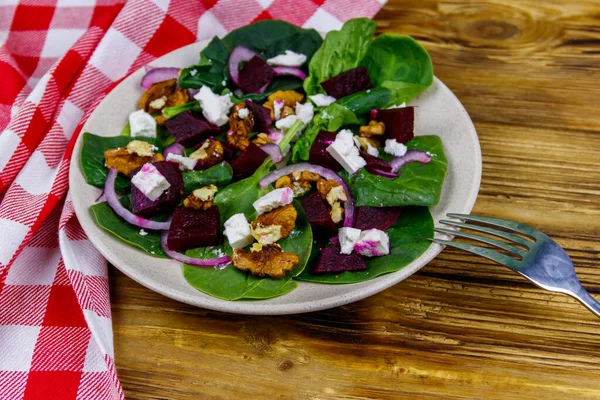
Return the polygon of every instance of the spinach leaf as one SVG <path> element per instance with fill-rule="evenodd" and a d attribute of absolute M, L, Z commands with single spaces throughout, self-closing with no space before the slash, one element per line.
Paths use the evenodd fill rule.
<path fill-rule="evenodd" d="M 376 28 L 376 24 L 372 20 L 365 18 L 358 18 L 350 20 L 344 24 L 340 31 L 330 31 L 327 35 L 322 45 L 311 60 L 309 64 L 309 76 L 304 82 L 304 89 L 310 95 L 318 93 L 324 93 L 320 83 L 345 71 L 358 67 L 360 62 L 366 54 Z"/>
<path fill-rule="evenodd" d="M 439 202 L 447 167 L 447 160 L 445 156 L 441 140 L 438 136 L 418 136 L 406 144 L 409 149 L 416 149 L 428 152 L 431 156 L 431 161 L 427 164 L 415 162 L 407 164 L 400 169 L 398 178 L 391 180 L 370 173 L 363 169 L 350 178 L 344 170 L 340 174 L 348 184 L 353 195 L 357 206 L 386 207 L 411 205 L 424 206 L 433 206 Z"/>
<path fill-rule="evenodd" d="M 191 286 L 203 292 L 215 297 L 227 300 L 254 299 L 264 299 L 279 296 L 293 290 L 297 285 L 291 281 L 292 277 L 299 275 L 304 269 L 310 256 L 313 238 L 311 228 L 304 211 L 299 202 L 295 201 L 294 205 L 298 213 L 295 227 L 289 237 L 277 242 L 286 251 L 299 255 L 300 261 L 285 278 L 277 279 L 256 277 L 229 265 L 222 269 L 214 268 L 200 268 L 188 265 L 183 266 L 184 277 Z M 212 258 L 224 252 L 231 253 L 231 247 L 227 244 L 216 248 L 210 249 L 206 248 L 190 250 L 185 255 L 202 258 Z"/>
<path fill-rule="evenodd" d="M 390 254 L 382 257 L 365 258 L 368 269 L 364 271 L 345 272 L 338 274 L 311 274 L 307 269 L 295 279 L 303 281 L 332 284 L 342 284 L 363 282 L 384 274 L 398 271 L 416 259 L 429 248 L 430 243 L 427 239 L 433 237 L 434 221 L 427 207 L 406 207 L 395 225 L 386 231 L 390 239 Z"/>
<path fill-rule="evenodd" d="M 433 83 L 433 68 L 431 59 L 428 53 L 419 43 L 409 36 L 394 34 L 382 34 L 371 43 L 365 56 L 360 63 L 367 68 L 373 85 L 389 89 L 391 93 L 389 105 L 398 104 L 409 101 L 428 88 Z"/>
<path fill-rule="evenodd" d="M 99 187 L 103 187 L 108 173 L 108 169 L 105 165 L 104 152 L 109 149 L 126 146 L 133 138 L 126 136 L 103 137 L 92 134 L 86 131 L 83 135 L 83 142 L 81 154 L 81 165 L 87 183 Z M 118 174 L 115 183 L 115 187 L 117 191 L 123 193 L 129 189 L 130 185 L 130 180 L 122 174 Z M 154 144 L 161 150 L 162 146 L 156 139 L 149 138 L 138 137 L 134 139 L 145 141 Z"/>
<path fill-rule="evenodd" d="M 355 93 L 337 100 L 334 104 L 340 105 L 344 107 L 358 115 L 366 114 L 370 112 L 371 110 L 384 108 L 390 102 L 390 92 L 387 88 L 377 87 L 366 91 Z"/>
<path fill-rule="evenodd" d="M 182 173 L 184 185 L 184 194 L 186 195 L 197 189 L 207 185 L 213 184 L 221 188 L 230 182 L 233 175 L 233 171 L 230 165 L 226 162 L 221 163 L 213 166 L 205 170 L 197 171 L 190 171 Z"/>

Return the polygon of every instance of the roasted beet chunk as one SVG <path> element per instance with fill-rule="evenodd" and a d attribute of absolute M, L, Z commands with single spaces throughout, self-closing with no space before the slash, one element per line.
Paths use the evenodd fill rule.
<path fill-rule="evenodd" d="M 176 164 L 165 161 L 152 163 L 156 168 L 166 179 L 169 182 L 170 186 L 164 193 L 153 201 L 144 195 L 135 185 L 131 184 L 131 202 L 132 212 L 137 215 L 143 217 L 148 218 L 162 211 L 169 211 L 178 205 L 182 199 L 183 189 L 183 181 L 181 172 Z M 134 176 L 142 167 L 132 171 L 131 176 Z"/>
<path fill-rule="evenodd" d="M 310 150 L 309 161 L 312 164 L 319 165 L 337 172 L 342 169 L 341 165 L 334 159 L 326 149 L 335 139 L 337 133 L 321 130 L 317 136 Z"/>
<path fill-rule="evenodd" d="M 359 92 L 373 88 L 366 67 L 359 67 L 354 69 L 344 72 L 321 83 L 321 85 L 328 95 L 336 98 L 337 99 Z"/>
<path fill-rule="evenodd" d="M 175 210 L 168 233 L 167 240 L 168 247 L 172 250 L 179 251 L 183 251 L 194 248 L 219 245 L 220 241 L 219 235 L 220 217 L 219 211 L 217 206 L 213 206 L 204 211 L 191 208 L 180 207 Z"/>
<path fill-rule="evenodd" d="M 336 247 L 329 247 L 321 249 L 321 255 L 318 260 L 316 267 L 310 272 L 314 274 L 337 273 L 347 271 L 358 271 L 368 269 L 365 262 L 360 255 L 353 253 L 347 255 L 340 253 L 340 249 Z"/>
<path fill-rule="evenodd" d="M 250 100 L 246 100 L 245 103 L 249 111 L 253 113 L 254 119 L 254 124 L 253 131 L 260 133 L 266 133 L 270 131 L 272 123 L 272 121 L 269 109 L 261 105 Z"/>
<path fill-rule="evenodd" d="M 392 172 L 392 166 L 387 162 L 377 157 L 371 155 L 361 150 L 360 154 L 367 163 L 365 167 L 369 172 L 375 173 L 374 171 L 381 170 L 379 171 Z"/>
<path fill-rule="evenodd" d="M 331 233 L 336 233 L 337 229 L 332 219 L 329 211 L 324 200 L 323 200 L 318 192 L 315 192 L 301 199 L 301 203 L 307 215 L 307 218 L 314 231 L 318 232 L 321 231 L 325 231 Z"/>
<path fill-rule="evenodd" d="M 384 231 L 388 229 L 394 225 L 401 214 L 402 208 L 400 207 L 383 207 L 379 208 L 373 207 L 356 207 L 356 217 L 355 228 L 363 230 L 372 229 L 378 229 Z"/>
<path fill-rule="evenodd" d="M 185 111 L 166 121 L 165 125 L 171 134 L 175 137 L 176 141 L 185 147 L 191 147 L 210 136 L 220 134 L 220 128 L 198 116 L 194 115 L 191 111 Z"/>
<path fill-rule="evenodd" d="M 385 123 L 386 136 L 390 139 L 395 139 L 399 143 L 406 143 L 414 138 L 414 107 L 403 107 L 401 108 L 397 108 L 382 110 L 377 110 L 377 112 L 373 114 L 376 121 Z"/>
<path fill-rule="evenodd" d="M 258 93 L 261 88 L 266 85 L 269 84 L 275 75 L 275 70 L 258 56 L 255 56 L 243 66 L 239 74 L 238 86 L 246 93 Z"/>
<path fill-rule="evenodd" d="M 260 167 L 268 155 L 267 153 L 251 142 L 246 149 L 235 159 L 231 165 L 234 172 L 234 180 L 239 180 L 250 176 Z"/>

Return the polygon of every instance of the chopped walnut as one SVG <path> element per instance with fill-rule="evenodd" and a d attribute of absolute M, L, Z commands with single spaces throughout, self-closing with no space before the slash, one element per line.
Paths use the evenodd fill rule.
<path fill-rule="evenodd" d="M 304 99 L 304 95 L 298 92 L 291 90 L 285 91 L 278 91 L 268 96 L 268 101 L 263 104 L 263 106 L 271 110 L 271 118 L 275 121 L 274 105 L 274 101 L 279 100 L 284 101 L 284 106 L 291 107 L 291 108 L 295 107 L 296 103 L 300 102 Z M 284 118 L 283 111 L 281 118 Z"/>
<path fill-rule="evenodd" d="M 307 193 L 307 192 L 311 190 L 312 186 L 309 182 L 304 182 L 294 181 L 288 176 L 284 176 L 280 178 L 275 182 L 275 187 L 278 188 L 288 187 L 292 189 L 294 197 L 300 197 Z"/>
<path fill-rule="evenodd" d="M 287 187 L 292 188 L 292 182 L 290 177 L 286 175 L 280 178 L 275 182 L 275 186 L 278 190 L 280 188 Z"/>
<path fill-rule="evenodd" d="M 252 274 L 260 277 L 269 276 L 273 278 L 281 278 L 285 277 L 286 272 L 291 270 L 295 265 L 299 263 L 299 258 L 296 254 L 284 252 L 279 246 L 273 245 L 264 245 L 261 250 L 248 253 L 242 249 L 235 249 L 232 256 L 233 265 L 238 269 L 244 271 L 248 271 Z"/>
<path fill-rule="evenodd" d="M 264 133 L 260 133 L 251 141 L 258 146 L 265 145 L 263 144 L 268 144 L 272 143 L 272 142 L 268 136 Z"/>
<path fill-rule="evenodd" d="M 135 145 L 129 146 L 125 147 L 106 150 L 104 153 L 105 163 L 106 167 L 115 169 L 120 173 L 128 175 L 134 170 L 149 162 L 165 160 L 164 159 L 161 153 L 153 154 L 151 147 L 149 155 L 143 156 L 136 153 Z M 142 154 L 148 154 L 145 150 L 141 150 Z M 136 140 L 129 143 L 135 142 L 142 142 Z"/>
<path fill-rule="evenodd" d="M 222 161 L 224 156 L 224 151 L 223 146 L 220 141 L 210 138 L 204 142 L 202 146 L 195 151 L 189 155 L 189 157 L 200 161 L 205 165 L 211 166 L 216 164 Z"/>
<path fill-rule="evenodd" d="M 384 134 L 385 132 L 385 125 L 383 122 L 379 122 L 372 120 L 371 120 L 367 126 L 361 126 L 359 131 L 361 136 L 365 137 L 380 136 Z"/>
<path fill-rule="evenodd" d="M 255 244 L 254 242 L 250 248 L 251 253 L 252 252 L 256 252 L 261 251 L 263 246 L 259 243 L 255 242 Z"/>
<path fill-rule="evenodd" d="M 320 175 L 307 171 L 302 171 L 299 176 L 299 179 L 296 170 L 293 174 L 294 179 L 303 182 L 317 182 L 322 179 Z"/>
<path fill-rule="evenodd" d="M 143 109 L 147 112 L 151 113 L 155 113 L 161 110 L 167 103 L 168 97 L 177 91 L 177 79 L 173 78 L 168 80 L 154 83 L 149 89 L 144 92 L 138 103 L 138 108 Z M 162 102 L 158 101 L 164 98 Z"/>
<path fill-rule="evenodd" d="M 369 146 L 377 148 L 381 148 L 381 144 L 380 141 L 374 138 L 370 137 L 355 136 L 357 137 L 355 137 L 361 149 L 368 152 Z"/>
<path fill-rule="evenodd" d="M 281 119 L 283 119 L 291 115 L 294 115 L 295 113 L 294 109 L 290 107 L 286 106 L 284 106 L 281 111 Z"/>
<path fill-rule="evenodd" d="M 252 112 L 248 112 L 248 117 L 241 119 L 239 117 L 239 110 L 246 108 L 244 101 L 239 103 L 235 104 L 229 118 L 229 124 L 230 128 L 227 134 L 228 143 L 244 151 L 249 144 L 248 135 L 254 126 L 254 117 Z"/>
<path fill-rule="evenodd" d="M 334 180 L 326 180 L 322 179 L 317 182 L 317 190 L 321 196 L 324 200 L 326 199 L 328 194 L 333 188 L 342 186 L 339 183 Z"/>
<path fill-rule="evenodd" d="M 154 155 L 154 151 L 159 149 L 150 143 L 144 141 L 138 140 L 133 140 L 128 143 L 126 147 L 127 151 L 131 154 L 135 154 L 142 157 L 151 157 Z"/>
<path fill-rule="evenodd" d="M 264 245 L 273 244 L 282 238 L 281 227 L 280 225 L 270 225 L 266 226 L 259 224 L 255 227 L 251 227 L 251 233 L 253 237 L 257 240 L 259 244 Z"/>
<path fill-rule="evenodd" d="M 330 214 L 334 223 L 338 223 L 341 221 L 344 211 L 341 202 L 345 202 L 348 200 L 347 195 L 342 186 L 334 180 L 321 180 L 317 182 L 317 189 L 322 198 L 327 201 L 331 208 Z"/>
<path fill-rule="evenodd" d="M 279 238 L 287 238 L 295 226 L 297 216 L 297 212 L 295 208 L 292 204 L 290 204 L 276 209 L 267 213 L 261 214 L 251 225 L 254 230 L 260 227 L 266 227 L 275 225 L 280 227 L 281 237 Z M 259 239 L 255 237 L 261 244 L 263 244 Z"/>
<path fill-rule="evenodd" d="M 198 210 L 206 210 L 210 208 L 214 199 L 215 194 L 219 189 L 214 185 L 209 185 L 204 187 L 194 190 L 183 202 L 184 207 L 197 209 Z"/>
<path fill-rule="evenodd" d="M 333 204 L 330 214 L 333 222 L 337 223 L 341 222 L 343 215 L 344 210 L 339 202 L 337 202 Z"/>

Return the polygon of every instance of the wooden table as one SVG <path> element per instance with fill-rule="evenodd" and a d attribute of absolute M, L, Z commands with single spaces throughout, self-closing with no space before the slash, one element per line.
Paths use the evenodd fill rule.
<path fill-rule="evenodd" d="M 117 367 L 128 399 L 469 399 L 600 399 L 600 321 L 571 298 L 537 289 L 520 277 L 497 265 L 448 249 L 422 271 L 394 287 L 365 300 L 329 311 L 286 317 L 255 317 L 230 315 L 189 307 L 151 292 L 111 268 L 111 278 Z M 469 111 L 479 134 L 483 155 L 483 180 L 475 213 L 518 220 L 538 227 L 556 239 L 573 258 L 582 282 L 593 294 L 600 291 L 600 0 L 506 0 L 474 1 L 390 0 L 376 18 L 380 32 L 400 32 L 414 36 L 431 52 L 437 76 L 451 88 Z"/>

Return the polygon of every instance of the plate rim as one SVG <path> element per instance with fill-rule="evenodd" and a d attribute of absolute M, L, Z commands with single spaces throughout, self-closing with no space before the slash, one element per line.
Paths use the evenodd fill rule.
<path fill-rule="evenodd" d="M 370 284 L 360 290 L 319 299 L 317 305 L 315 300 L 307 300 L 289 304 L 269 304 L 267 311 L 259 305 L 265 300 L 253 300 L 237 301 L 223 300 L 211 296 L 207 299 L 189 297 L 184 293 L 161 287 L 161 285 L 136 274 L 135 268 L 120 265 L 121 261 L 114 256 L 97 236 L 88 234 L 85 223 L 81 223 L 82 228 L 95 248 L 116 268 L 127 276 L 143 286 L 157 293 L 189 305 L 211 310 L 230 313 L 252 315 L 289 315 L 323 310 L 340 306 L 364 299 L 389 288 L 410 277 L 434 259 L 443 250 L 443 246 L 433 243 L 422 255 L 400 270 L 369 280 Z M 467 132 L 477 145 L 473 156 L 475 165 L 474 180 L 462 209 L 455 211 L 461 213 L 470 213 L 476 201 L 480 188 L 482 173 L 482 160 L 481 145 L 473 122 L 463 105 L 453 92 L 438 78 L 434 77 L 435 82 L 448 92 L 461 110 L 467 114 L 468 124 Z M 74 146 L 69 171 L 69 185 L 71 189 L 76 187 L 74 180 L 76 169 L 80 168 L 81 160 L 80 156 L 83 134 L 94 114 L 106 98 L 93 110 L 81 130 Z M 76 200 L 78 195 L 76 190 L 72 190 L 71 195 L 75 212 L 80 221 L 85 221 L 91 212 Z M 184 46 L 160 57 L 148 64 L 160 63 L 160 60 L 176 52 L 184 51 L 188 48 L 198 49 L 207 44 L 209 40 L 205 40 Z M 111 90 L 114 90 L 134 74 L 145 67 L 141 68 L 131 73 Z M 298 285 L 319 285 L 314 283 L 298 281 Z M 182 270 L 181 263 L 165 259 L 165 263 L 177 263 Z M 438 221 L 434 221 L 434 225 L 438 227 Z M 356 284 L 344 284 L 350 286 Z"/>

